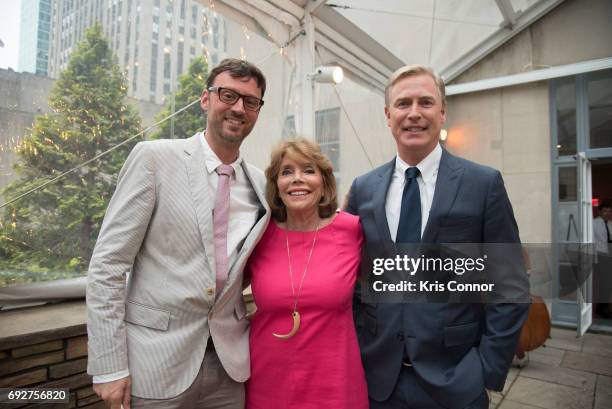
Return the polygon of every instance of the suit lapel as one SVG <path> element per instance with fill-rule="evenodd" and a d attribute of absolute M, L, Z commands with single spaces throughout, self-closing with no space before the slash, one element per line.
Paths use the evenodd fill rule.
<path fill-rule="evenodd" d="M 395 158 L 385 166 L 382 167 L 378 175 L 378 182 L 373 190 L 372 204 L 373 204 L 375 220 L 380 237 L 383 242 L 392 242 L 386 215 L 386 208 L 385 206 L 388 189 L 392 179 L 394 168 L 395 170 Z"/>
<path fill-rule="evenodd" d="M 208 177 L 205 165 L 205 159 L 203 150 L 200 139 L 202 133 L 198 133 L 187 140 L 187 144 L 184 151 L 189 183 L 196 212 L 196 216 L 206 255 L 209 261 L 211 269 L 214 273 L 215 267 L 212 215 L 212 211 L 214 207 L 214 194 L 210 190 L 208 184 Z"/>
<path fill-rule="evenodd" d="M 436 235 L 439 227 L 438 220 L 448 214 L 455 200 L 464 170 L 464 169 L 458 162 L 455 157 L 443 149 L 438 172 L 432 205 L 425 230 L 421 241 L 425 243 L 431 242 Z"/>

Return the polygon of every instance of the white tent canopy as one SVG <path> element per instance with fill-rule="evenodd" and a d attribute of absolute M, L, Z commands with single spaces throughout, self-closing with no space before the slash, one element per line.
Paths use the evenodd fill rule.
<path fill-rule="evenodd" d="M 314 135 L 315 127 L 312 74 L 319 65 L 339 65 L 353 81 L 382 94 L 388 77 L 401 66 L 414 63 L 426 64 L 440 72 L 446 81 L 450 82 L 532 23 L 563 2 L 563 0 L 421 0 L 417 1 L 397 0 L 374 1 L 368 0 L 207 0 L 208 6 L 251 31 L 259 34 L 276 45 L 295 69 L 295 128 L 302 135 Z"/>
<path fill-rule="evenodd" d="M 438 70 L 447 81 L 451 81 L 522 30 L 560 4 L 564 0 L 421 0 L 417 1 L 395 0 L 375 1 L 361 0 L 215 0 L 208 2 L 216 11 L 273 41 L 280 47 L 288 43 L 295 47 L 299 56 L 299 63 L 308 66 L 309 60 L 315 60 L 321 65 L 338 64 L 350 75 L 359 81 L 382 91 L 389 74 L 402 65 L 413 63 L 424 63 Z"/>

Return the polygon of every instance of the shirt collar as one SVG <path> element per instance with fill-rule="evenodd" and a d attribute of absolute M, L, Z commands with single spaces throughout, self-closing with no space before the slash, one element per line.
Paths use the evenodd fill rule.
<path fill-rule="evenodd" d="M 205 165 L 208 172 L 210 174 L 214 172 L 218 166 L 222 164 L 221 160 L 218 157 L 211 148 L 208 143 L 205 137 L 205 131 L 200 133 L 199 138 L 202 144 L 203 149 L 205 158 Z M 234 175 L 237 175 L 241 168 L 243 157 L 239 154 L 238 158 L 230 164 L 234 170 Z"/>
<path fill-rule="evenodd" d="M 429 181 L 433 177 L 437 175 L 438 170 L 440 161 L 442 154 L 442 149 L 439 143 L 435 148 L 420 162 L 416 165 L 424 181 Z M 403 175 L 407 169 L 411 166 L 404 161 L 397 154 L 395 168 L 397 172 Z"/>

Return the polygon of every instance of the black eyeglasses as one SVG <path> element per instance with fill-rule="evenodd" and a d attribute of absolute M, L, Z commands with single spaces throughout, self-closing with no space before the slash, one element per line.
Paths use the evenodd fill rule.
<path fill-rule="evenodd" d="M 244 108 L 251 111 L 257 111 L 263 106 L 264 102 L 263 100 L 255 97 L 241 94 L 231 89 L 222 87 L 209 87 L 208 90 L 210 92 L 216 92 L 221 102 L 230 105 L 234 105 L 241 97 L 243 101 Z"/>

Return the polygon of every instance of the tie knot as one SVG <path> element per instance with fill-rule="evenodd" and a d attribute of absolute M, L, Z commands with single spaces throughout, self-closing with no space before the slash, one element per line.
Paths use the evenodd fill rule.
<path fill-rule="evenodd" d="M 405 176 L 407 180 L 413 179 L 417 179 L 416 178 L 420 173 L 419 169 L 416 167 L 409 167 L 405 172 Z"/>
<path fill-rule="evenodd" d="M 230 176 L 234 173 L 234 170 L 232 166 L 230 165 L 220 164 L 215 170 L 217 174 L 221 176 L 221 175 Z"/>

